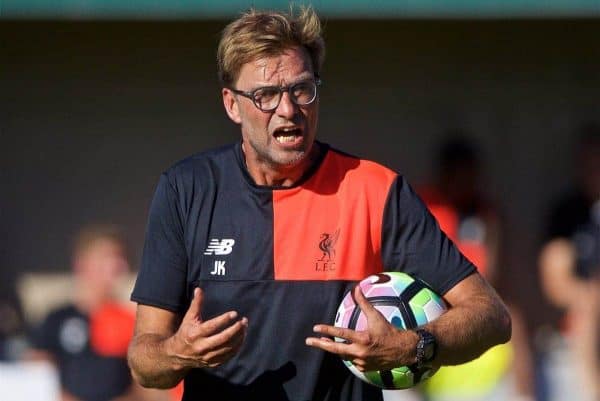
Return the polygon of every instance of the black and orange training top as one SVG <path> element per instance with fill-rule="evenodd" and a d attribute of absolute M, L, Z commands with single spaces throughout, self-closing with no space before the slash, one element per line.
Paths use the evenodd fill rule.
<path fill-rule="evenodd" d="M 353 284 L 372 273 L 384 271 L 402 271 L 422 279 L 441 295 L 475 270 L 439 229 L 436 222 L 402 176 L 376 163 L 344 154 L 321 143 L 322 153 L 318 162 L 295 187 L 258 187 L 247 172 L 240 143 L 191 156 L 176 164 L 161 175 L 150 209 L 141 267 L 132 296 L 133 301 L 183 314 L 189 306 L 194 287 L 199 286 L 205 291 L 201 318 L 208 319 L 234 309 L 249 320 L 248 333 L 241 351 L 234 358 L 218 368 L 192 370 L 185 379 L 183 400 L 334 401 L 381 400 L 382 391 L 355 378 L 337 356 L 306 346 L 304 338 L 314 335 L 312 328 L 317 323 L 332 324 L 340 301 Z"/>

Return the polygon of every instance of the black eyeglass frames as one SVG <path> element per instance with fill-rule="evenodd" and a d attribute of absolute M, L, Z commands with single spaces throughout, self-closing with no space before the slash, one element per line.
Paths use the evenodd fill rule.
<path fill-rule="evenodd" d="M 322 81 L 318 78 L 314 79 L 301 81 L 289 86 L 270 86 L 260 87 L 251 91 L 243 91 L 232 88 L 228 88 L 234 93 L 243 96 L 253 101 L 254 105 L 260 110 L 264 112 L 269 112 L 274 110 L 278 107 L 284 92 L 288 93 L 292 102 L 299 106 L 303 106 L 313 103 L 317 96 L 317 87 L 321 85 Z"/>

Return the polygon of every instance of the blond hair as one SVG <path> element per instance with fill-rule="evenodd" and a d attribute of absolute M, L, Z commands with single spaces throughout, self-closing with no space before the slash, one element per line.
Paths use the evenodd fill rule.
<path fill-rule="evenodd" d="M 114 224 L 100 223 L 94 223 L 82 227 L 77 233 L 73 239 L 72 244 L 72 249 L 74 256 L 85 252 L 101 240 L 108 240 L 120 245 L 124 251 L 127 251 L 127 245 L 120 227 Z"/>
<path fill-rule="evenodd" d="M 319 76 L 324 59 L 325 49 L 320 20 L 312 7 L 301 7 L 299 15 L 295 15 L 292 7 L 288 13 L 276 12 L 263 12 L 252 9 L 228 25 L 224 30 L 218 48 L 217 57 L 219 78 L 223 87 L 231 87 L 236 80 L 243 65 L 259 58 L 281 55 L 287 50 L 297 46 L 306 49 L 311 59 L 314 73 Z"/>

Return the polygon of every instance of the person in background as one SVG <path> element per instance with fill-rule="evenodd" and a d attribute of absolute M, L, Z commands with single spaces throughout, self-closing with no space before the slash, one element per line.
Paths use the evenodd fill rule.
<path fill-rule="evenodd" d="M 21 308 L 21 304 L 14 286 L 10 285 L 15 281 L 9 277 L 6 281 L 0 284 L 0 362 L 11 362 L 19 359 L 23 350 L 25 326 Z"/>
<path fill-rule="evenodd" d="M 502 274 L 501 268 L 502 230 L 500 214 L 496 206 L 484 189 L 483 180 L 483 164 L 479 147 L 462 131 L 449 131 L 444 142 L 440 145 L 436 159 L 435 176 L 431 184 L 421 187 L 419 193 L 429 209 L 436 218 L 441 228 L 452 240 L 464 255 L 476 266 L 478 271 L 494 286 Z M 491 349 L 478 359 L 456 367 L 444 367 L 429 381 L 423 387 L 432 401 L 451 400 L 533 400 L 535 396 L 533 361 L 528 332 L 525 321 L 518 306 L 506 299 L 512 316 L 513 330 L 511 342 Z M 511 391 L 505 380 L 509 371 L 516 387 Z"/>
<path fill-rule="evenodd" d="M 91 225 L 83 228 L 74 241 L 72 256 L 73 285 L 71 302 L 50 312 L 40 325 L 33 330 L 30 337 L 30 348 L 25 355 L 26 360 L 45 360 L 55 364 L 59 374 L 63 401 L 153 401 L 167 399 L 163 393 L 144 389 L 132 382 L 126 359 L 126 351 L 133 332 L 134 318 L 131 306 L 122 304 L 116 294 L 117 285 L 129 269 L 125 244 L 118 228 L 112 225 Z"/>
<path fill-rule="evenodd" d="M 563 383 L 570 395 L 579 394 L 579 401 L 600 401 L 600 124 L 588 124 L 581 129 L 575 153 L 576 177 L 573 186 L 560 197 L 554 205 L 547 221 L 546 240 L 539 257 L 539 264 L 542 287 L 548 300 L 563 312 L 562 319 L 556 329 L 567 353 L 557 363 L 564 366 L 573 367 L 571 373 L 547 380 L 549 386 L 554 388 L 554 392 L 561 392 L 556 383 Z M 548 352 L 556 352 L 560 347 L 554 346 Z M 565 383 L 565 377 L 571 377 L 570 383 Z M 561 396 L 552 399 L 558 400 Z"/>

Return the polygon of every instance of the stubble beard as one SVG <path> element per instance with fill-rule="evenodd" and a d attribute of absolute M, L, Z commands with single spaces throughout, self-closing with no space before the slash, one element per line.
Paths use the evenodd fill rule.
<path fill-rule="evenodd" d="M 268 143 L 263 144 L 259 144 L 249 139 L 246 143 L 251 147 L 256 159 L 259 163 L 267 166 L 273 169 L 289 169 L 301 163 L 306 158 L 314 144 L 311 144 L 310 148 L 307 149 L 306 144 L 302 144 L 299 148 L 291 150 L 279 150 L 271 149 Z M 273 143 L 277 145 L 277 139 L 272 138 Z"/>

